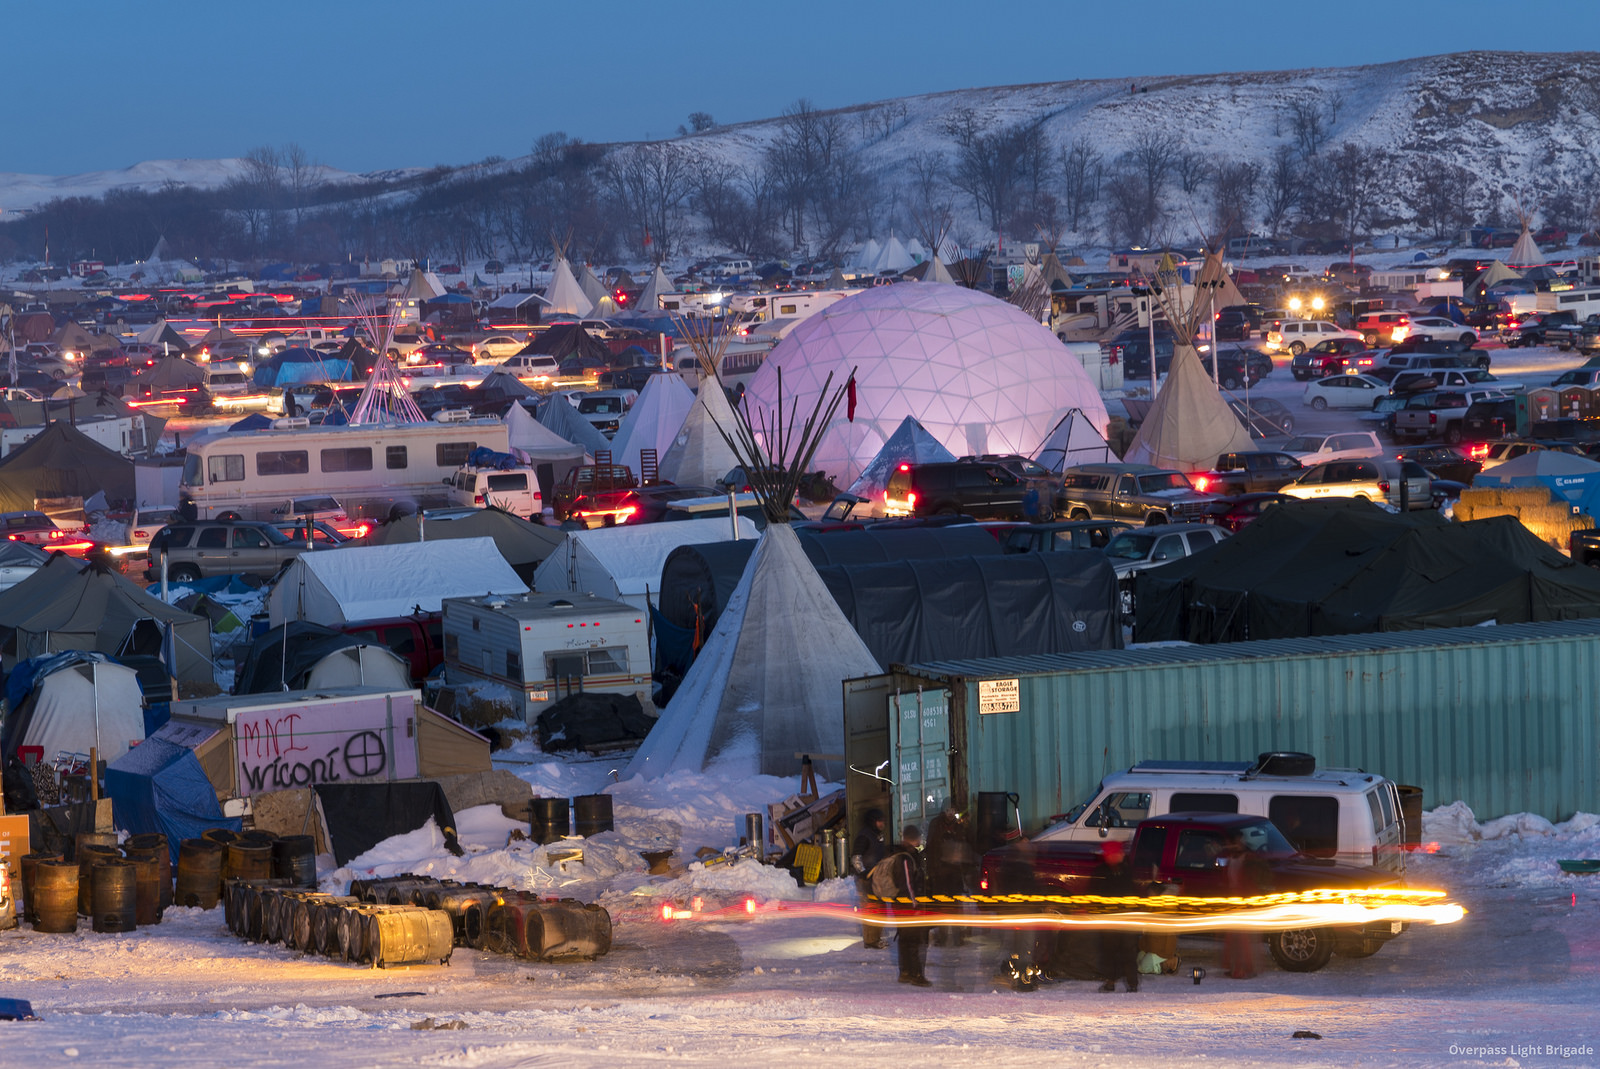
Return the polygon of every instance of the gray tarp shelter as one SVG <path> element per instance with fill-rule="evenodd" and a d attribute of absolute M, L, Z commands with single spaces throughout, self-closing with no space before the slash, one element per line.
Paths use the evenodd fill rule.
<path fill-rule="evenodd" d="M 1576 563 L 1545 545 L 1511 516 L 1455 524 L 1430 511 L 1400 516 L 1363 502 L 1327 500 L 1277 504 L 1240 533 L 1197 554 L 1142 574 L 1138 579 L 1136 635 L 1141 642 L 1171 640 L 1211 643 L 1463 626 L 1487 623 L 1509 624 L 1600 617 L 1600 573 Z"/>
<path fill-rule="evenodd" d="M 523 582 L 531 585 L 536 567 L 565 542 L 566 532 L 534 523 L 492 507 L 486 507 L 467 513 L 453 509 L 440 516 L 405 516 L 376 528 L 366 539 L 366 544 L 377 545 L 485 537 L 492 539 L 501 554 Z"/>
<path fill-rule="evenodd" d="M 0 511 L 33 510 L 40 499 L 89 498 L 102 490 L 109 501 L 133 501 L 136 496 L 133 461 L 101 445 L 66 422 L 57 420 L 0 460 Z"/>

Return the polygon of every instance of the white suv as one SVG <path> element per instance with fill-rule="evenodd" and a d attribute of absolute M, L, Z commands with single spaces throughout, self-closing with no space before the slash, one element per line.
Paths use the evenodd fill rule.
<path fill-rule="evenodd" d="M 1266 341 L 1268 349 L 1288 352 L 1297 355 L 1323 341 L 1338 338 L 1351 338 L 1360 340 L 1362 336 L 1358 332 L 1341 328 L 1332 322 L 1308 320 L 1284 320 L 1276 330 L 1267 332 Z"/>

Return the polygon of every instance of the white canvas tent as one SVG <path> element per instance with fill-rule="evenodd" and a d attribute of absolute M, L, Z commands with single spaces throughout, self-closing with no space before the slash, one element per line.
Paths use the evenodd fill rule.
<path fill-rule="evenodd" d="M 841 680 L 879 674 L 882 670 L 841 611 L 805 555 L 794 531 L 784 524 L 766 530 L 704 647 L 627 769 L 629 774 L 657 778 L 675 771 L 699 771 L 714 765 L 735 774 L 795 775 L 801 769 L 798 754 L 813 754 L 818 774 L 830 780 L 842 780 L 843 724 L 840 712 Z"/>
<path fill-rule="evenodd" d="M 527 589 L 489 537 L 430 542 L 398 543 L 312 552 L 301 555 L 284 571 L 266 599 L 270 626 L 278 626 L 290 620 L 310 620 L 328 626 L 353 621 L 405 616 L 417 611 L 438 612 L 445 597 L 525 593 Z"/>
<path fill-rule="evenodd" d="M 1222 398 L 1195 350 L 1187 346 L 1178 346 L 1169 373 L 1123 459 L 1126 463 L 1149 464 L 1187 472 L 1209 470 L 1222 452 L 1254 451 L 1256 446 L 1234 412 Z"/>
<path fill-rule="evenodd" d="M 590 314 L 593 309 L 593 301 L 585 295 L 565 259 L 558 259 L 555 264 L 551 281 L 544 294 L 548 311 L 566 313 L 582 317 Z"/>
<path fill-rule="evenodd" d="M 145 736 L 142 695 L 136 671 L 97 654 L 82 653 L 62 656 L 51 672 L 36 679 L 30 692 L 9 715 L 18 721 L 5 732 L 11 747 L 37 747 L 46 763 L 62 752 L 87 755 L 93 746 L 103 760 L 114 761 Z"/>
<path fill-rule="evenodd" d="M 567 471 L 586 462 L 587 452 L 583 445 L 566 440 L 540 423 L 521 403 L 511 405 L 503 421 L 507 426 L 510 451 L 521 460 L 532 465 L 552 463 L 556 481 L 564 478 Z"/>
<path fill-rule="evenodd" d="M 916 262 L 898 238 L 892 234 L 879 250 L 869 269 L 877 273 L 898 273 L 915 266 Z"/>
<path fill-rule="evenodd" d="M 1105 438 L 1081 409 L 1073 409 L 1062 418 L 1033 455 L 1033 459 L 1052 472 L 1059 473 L 1066 468 L 1082 464 L 1115 462 L 1117 458 Z"/>
<path fill-rule="evenodd" d="M 646 448 L 655 448 L 658 462 L 668 451 L 696 400 L 693 392 L 679 374 L 656 374 L 648 378 L 637 400 L 622 420 L 622 424 L 612 441 L 612 450 L 615 463 L 626 465 L 637 475 L 641 472 L 641 453 Z"/>
<path fill-rule="evenodd" d="M 1529 221 L 1525 216 L 1522 220 L 1521 232 L 1517 241 L 1510 252 L 1510 259 L 1511 263 L 1524 266 L 1541 264 L 1545 258 L 1532 236 L 1529 227 Z"/>
<path fill-rule="evenodd" d="M 660 459 L 660 476 L 663 481 L 683 485 L 712 486 L 742 463 L 723 437 L 723 432 L 733 436 L 737 422 L 725 392 L 715 380 L 703 379 L 696 399 L 666 452 Z"/>
<path fill-rule="evenodd" d="M 591 456 L 611 448 L 610 443 L 601 432 L 579 414 L 574 406 L 563 397 L 558 395 L 547 398 L 541 406 L 537 422 L 554 435 L 581 447 Z"/>
<path fill-rule="evenodd" d="M 923 282 L 941 283 L 948 285 L 954 285 L 955 281 L 942 259 L 938 256 L 934 256 L 922 278 Z"/>
<path fill-rule="evenodd" d="M 592 308 L 599 312 L 603 301 L 611 300 L 609 295 L 589 265 L 585 263 L 577 276 L 579 287 L 583 294 L 590 301 Z"/>
<path fill-rule="evenodd" d="M 658 264 L 634 303 L 633 312 L 640 315 L 655 315 L 661 312 L 659 297 L 676 292 L 674 285 Z"/>
<path fill-rule="evenodd" d="M 401 299 L 420 301 L 432 300 L 446 292 L 446 288 L 440 279 L 431 272 L 426 272 L 414 267 L 400 295 Z"/>
<path fill-rule="evenodd" d="M 565 544 L 554 552 L 535 571 L 534 587 L 539 593 L 577 592 L 625 602 L 641 610 L 654 603 L 660 589 L 662 568 L 669 553 L 680 546 L 729 541 L 733 528 L 728 517 L 684 521 L 570 531 Z M 758 532 L 751 518 L 742 516 L 737 519 L 740 539 L 756 539 Z"/>
<path fill-rule="evenodd" d="M 408 690 L 412 684 L 409 665 L 396 654 L 385 647 L 373 645 L 356 645 L 334 651 L 321 659 L 308 671 L 304 689 L 318 691 L 336 687 L 371 686 L 391 690 Z"/>
<path fill-rule="evenodd" d="M 870 238 L 858 254 L 856 260 L 852 266 L 860 270 L 869 271 L 873 269 L 873 265 L 876 261 L 881 251 L 880 243 L 874 238 Z"/>
<path fill-rule="evenodd" d="M 955 461 L 956 457 L 911 416 L 905 416 L 900 425 L 848 489 L 848 492 L 871 499 L 876 507 L 887 488 L 887 483 L 896 466 L 902 463 L 923 464 Z"/>

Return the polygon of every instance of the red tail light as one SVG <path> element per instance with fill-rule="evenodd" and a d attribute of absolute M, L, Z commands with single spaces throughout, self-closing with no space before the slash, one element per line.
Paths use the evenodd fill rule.
<path fill-rule="evenodd" d="M 148 540 L 151 536 L 148 532 L 141 530 L 135 530 L 133 533 L 133 537 L 139 539 L 144 539 Z"/>
<path fill-rule="evenodd" d="M 1201 476 L 1196 478 L 1196 489 L 1203 492 L 1207 490 L 1209 485 L 1210 480 L 1203 476 Z"/>
<path fill-rule="evenodd" d="M 1379 481 L 1378 487 L 1382 493 L 1387 494 L 1390 492 L 1391 484 L 1387 481 Z"/>
<path fill-rule="evenodd" d="M 907 493 L 907 505 L 914 508 L 917 498 L 916 493 Z"/>
<path fill-rule="evenodd" d="M 1487 457 L 1489 453 L 1489 448 L 1487 444 L 1473 445 L 1469 451 L 1469 458 L 1481 460 Z"/>

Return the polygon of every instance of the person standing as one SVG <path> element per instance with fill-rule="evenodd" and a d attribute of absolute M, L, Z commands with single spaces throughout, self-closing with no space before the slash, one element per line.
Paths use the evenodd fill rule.
<path fill-rule="evenodd" d="M 1226 867 L 1229 895 L 1235 897 L 1252 897 L 1265 891 L 1269 882 L 1264 865 L 1246 850 L 1242 842 L 1235 838 L 1225 845 L 1217 861 Z M 1248 979 L 1255 977 L 1258 971 L 1257 943 L 1260 937 L 1257 933 L 1238 930 L 1225 931 L 1222 962 L 1231 978 Z"/>
<path fill-rule="evenodd" d="M 939 814 L 929 824 L 925 854 L 929 893 L 936 895 L 960 896 L 972 893 L 976 888 L 978 866 L 969 825 L 953 799 L 947 798 Z M 931 934 L 933 945 L 943 946 L 947 935 L 951 946 L 961 946 L 966 933 L 965 927 L 945 926 L 934 929 Z"/>
<path fill-rule="evenodd" d="M 1113 992 L 1116 988 L 1116 981 L 1122 978 L 1128 992 L 1137 991 L 1139 984 L 1138 961 L 1138 931 L 1105 928 L 1099 932 L 1099 972 L 1102 979 L 1101 992 Z M 1109 839 L 1102 844 L 1102 861 L 1091 873 L 1090 882 L 1095 894 L 1115 898 L 1132 897 L 1140 893 L 1125 859 L 1125 845 L 1121 840 Z M 1120 912 L 1127 907 L 1115 907 Z"/>
<path fill-rule="evenodd" d="M 855 875 L 859 897 L 865 906 L 871 891 L 870 873 L 889 854 L 888 845 L 885 839 L 885 817 L 881 810 L 874 808 L 866 812 L 863 825 L 853 841 L 851 851 L 851 864 Z M 870 949 L 883 949 L 882 927 L 864 921 L 862 925 L 863 947 Z"/>
<path fill-rule="evenodd" d="M 878 898 L 888 901 L 890 915 L 909 915 L 920 907 L 918 899 L 926 894 L 926 879 L 921 851 L 923 834 L 917 825 L 906 825 L 902 832 L 901 841 L 893 852 L 872 870 L 872 891 Z M 899 972 L 899 982 L 921 987 L 932 986 L 924 974 L 929 932 L 925 926 L 911 925 L 898 928 L 896 937 Z"/>

